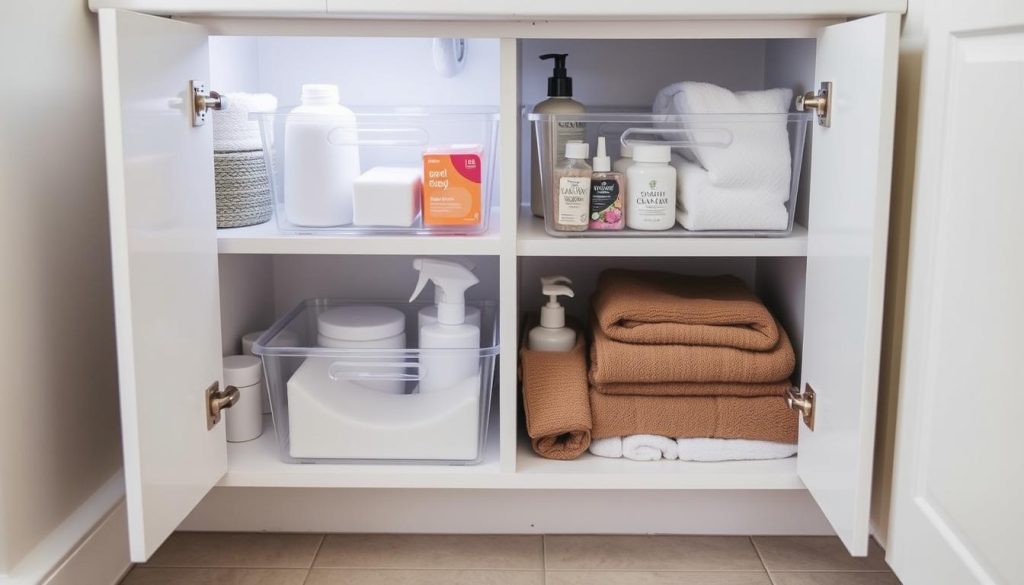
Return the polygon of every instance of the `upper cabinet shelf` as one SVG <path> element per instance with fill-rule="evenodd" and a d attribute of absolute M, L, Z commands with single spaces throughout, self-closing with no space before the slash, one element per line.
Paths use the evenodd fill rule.
<path fill-rule="evenodd" d="M 324 17 L 360 19 L 394 19 L 483 20 L 491 21 L 543 19 L 548 20 L 643 20 L 673 18 L 826 18 L 860 16 L 884 12 L 906 12 L 906 0 L 720 0 L 714 3 L 703 0 L 650 0 L 640 3 L 617 0 L 596 0 L 589 2 L 551 2 L 547 0 L 494 0 L 490 2 L 467 3 L 462 0 L 380 0 L 370 3 L 359 0 L 89 0 L 90 9 L 115 8 L 158 14 L 221 16 Z"/>
<path fill-rule="evenodd" d="M 348 235 L 290 234 L 280 232 L 274 220 L 255 226 L 217 230 L 219 254 L 339 254 L 362 255 L 495 255 L 499 253 L 500 245 L 499 231 L 500 217 L 496 211 L 492 215 L 489 230 L 480 236 L 408 235 L 378 235 L 370 236 Z"/>

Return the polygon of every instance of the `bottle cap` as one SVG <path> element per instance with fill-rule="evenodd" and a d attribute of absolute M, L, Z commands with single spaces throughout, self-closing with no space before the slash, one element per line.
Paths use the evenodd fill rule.
<path fill-rule="evenodd" d="M 650 144 L 636 144 L 633 148 L 633 161 L 640 163 L 668 163 L 671 159 L 671 149 L 668 145 Z"/>
<path fill-rule="evenodd" d="M 303 104 L 335 104 L 339 102 L 339 93 L 338 86 L 333 84 L 302 84 L 301 100 Z"/>
<path fill-rule="evenodd" d="M 633 145 L 629 143 L 622 143 L 620 151 L 620 158 L 633 158 Z"/>
<path fill-rule="evenodd" d="M 259 358 L 249 355 L 235 355 L 223 357 L 223 382 L 225 386 L 246 387 L 259 383 L 262 379 L 262 362 Z"/>
<path fill-rule="evenodd" d="M 320 313 L 317 318 L 317 332 L 327 338 L 346 341 L 369 341 L 389 338 L 404 332 L 406 323 L 405 314 L 394 308 L 368 305 L 350 305 L 330 308 Z"/>
<path fill-rule="evenodd" d="M 585 159 L 589 157 L 589 144 L 579 141 L 570 141 L 566 143 L 565 150 L 565 158 L 572 159 Z"/>
<path fill-rule="evenodd" d="M 611 168 L 611 163 L 610 159 L 607 155 L 606 146 L 606 141 L 605 137 L 598 137 L 597 148 L 597 152 L 593 159 L 593 170 L 596 172 L 608 172 Z"/>
<path fill-rule="evenodd" d="M 567 76 L 567 71 L 565 61 L 567 54 L 546 54 L 538 57 L 543 60 L 554 59 L 554 66 L 552 76 L 548 78 L 548 97 L 570 97 L 573 95 L 572 82 L 572 78 Z"/>

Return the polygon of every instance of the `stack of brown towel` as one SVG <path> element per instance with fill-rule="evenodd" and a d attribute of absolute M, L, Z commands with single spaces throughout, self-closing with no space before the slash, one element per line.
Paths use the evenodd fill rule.
<path fill-rule="evenodd" d="M 796 443 L 797 419 L 784 400 L 795 365 L 794 351 L 784 329 L 742 280 L 732 276 L 698 277 L 656 272 L 638 272 L 614 269 L 603 272 L 593 302 L 590 378 L 591 433 L 594 439 L 642 434 L 681 438 L 710 437 Z"/>

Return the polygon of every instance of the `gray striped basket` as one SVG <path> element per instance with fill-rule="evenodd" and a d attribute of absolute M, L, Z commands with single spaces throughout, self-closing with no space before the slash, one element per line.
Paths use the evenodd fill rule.
<path fill-rule="evenodd" d="M 269 176 L 267 172 L 263 150 L 230 152 L 214 152 L 214 159 L 217 223 L 217 228 L 227 228 L 248 226 L 267 222 L 272 216 L 273 208 Z"/>

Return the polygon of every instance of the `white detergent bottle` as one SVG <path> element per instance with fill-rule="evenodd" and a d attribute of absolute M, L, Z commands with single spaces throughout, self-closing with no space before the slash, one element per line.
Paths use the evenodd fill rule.
<path fill-rule="evenodd" d="M 564 307 L 558 303 L 558 296 L 574 297 L 574 293 L 564 282 L 571 284 L 571 280 L 561 275 L 551 277 L 541 277 L 542 293 L 549 296 L 549 302 L 542 307 L 540 325 L 531 329 L 528 336 L 528 347 L 531 351 L 552 352 L 566 352 L 572 350 L 576 343 L 576 332 L 571 328 L 565 326 L 565 314 Z"/>
<path fill-rule="evenodd" d="M 478 283 L 479 279 L 468 269 L 459 263 L 443 260 L 420 258 L 414 260 L 413 267 L 420 272 L 420 278 L 409 302 L 417 298 L 429 280 L 439 289 L 438 322 L 424 326 L 419 332 L 420 364 L 420 393 L 430 393 L 456 389 L 467 380 L 479 375 L 480 327 L 466 322 L 465 292 L 470 287 Z"/>
<path fill-rule="evenodd" d="M 430 306 L 422 308 L 418 313 L 418 331 L 427 325 L 433 324 L 438 322 L 438 304 L 443 300 L 443 290 L 435 285 L 434 290 L 434 304 Z M 466 323 L 480 327 L 481 323 L 481 311 L 478 307 L 466 306 Z M 471 271 L 475 270 L 475 264 L 471 261 L 467 259 L 449 259 L 460 264 L 461 264 Z"/>
<path fill-rule="evenodd" d="M 353 199 L 354 181 L 360 174 L 360 163 L 356 117 L 354 113 L 340 104 L 338 86 L 329 84 L 304 84 L 302 88 L 302 105 L 293 109 L 288 115 L 285 123 L 284 204 L 285 218 L 295 226 L 326 227 L 351 224 L 353 219 Z"/>

